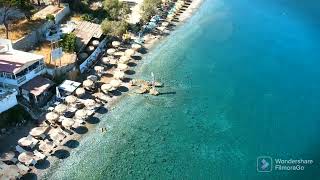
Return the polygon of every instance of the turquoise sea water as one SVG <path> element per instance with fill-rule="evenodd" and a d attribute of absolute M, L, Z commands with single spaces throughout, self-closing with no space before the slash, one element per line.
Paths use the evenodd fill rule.
<path fill-rule="evenodd" d="M 130 94 L 116 107 L 101 118 L 96 130 L 89 131 L 80 142 L 80 146 L 71 151 L 71 155 L 56 167 L 52 167 L 45 178 L 52 179 L 218 179 L 229 180 L 252 179 L 319 179 L 320 145 L 320 109 L 320 50 L 319 1 L 279 0 L 260 0 L 256 1 L 242 0 L 205 0 L 198 12 L 184 25 L 180 27 L 144 57 L 142 66 L 137 67 L 137 77 L 149 78 L 152 71 L 158 80 L 166 84 L 160 91 L 166 94 L 156 97 L 145 96 Z M 298 172 L 276 171 L 269 173 L 257 173 L 256 158 L 264 155 L 275 158 L 312 159 L 315 163 Z M 108 133 L 101 133 L 98 127 L 107 127 Z"/>

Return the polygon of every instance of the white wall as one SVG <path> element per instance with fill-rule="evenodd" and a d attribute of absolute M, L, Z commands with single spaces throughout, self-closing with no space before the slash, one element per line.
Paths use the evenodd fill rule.
<path fill-rule="evenodd" d="M 16 97 L 17 93 L 16 90 L 15 92 L 9 95 L 8 95 L 4 98 L 0 99 L 0 113 L 1 113 L 9 109 L 18 104 L 17 101 Z"/>
<path fill-rule="evenodd" d="M 104 47 L 106 46 L 107 41 L 106 37 L 99 45 L 93 53 L 79 66 L 80 72 L 83 73 L 93 62 L 97 61 L 97 58 L 99 54 L 103 51 L 105 51 Z"/>
<path fill-rule="evenodd" d="M 18 84 L 18 79 L 12 79 L 1 77 L 0 78 L 0 82 L 2 82 L 6 84 L 14 85 L 15 86 L 19 86 L 19 87 L 21 86 L 30 80 L 39 75 L 43 73 L 44 73 L 45 69 L 44 71 L 44 65 L 40 65 L 40 66 L 30 72 L 26 75 L 25 76 L 25 80 L 19 83 Z M 37 71 L 38 69 L 38 73 Z"/>

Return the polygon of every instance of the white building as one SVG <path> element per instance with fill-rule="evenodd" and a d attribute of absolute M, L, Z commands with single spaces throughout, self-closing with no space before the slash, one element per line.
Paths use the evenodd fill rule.
<path fill-rule="evenodd" d="M 17 102 L 16 95 L 18 94 L 16 90 L 14 89 L 9 89 L 11 90 L 3 88 L 0 87 L 0 113 L 1 113 L 9 109 L 18 104 Z"/>
<path fill-rule="evenodd" d="M 0 39 L 0 83 L 12 85 L 16 87 L 20 87 L 21 86 L 30 80 L 44 72 L 44 58 L 43 56 L 17 50 L 12 49 L 10 41 L 2 39 Z"/>

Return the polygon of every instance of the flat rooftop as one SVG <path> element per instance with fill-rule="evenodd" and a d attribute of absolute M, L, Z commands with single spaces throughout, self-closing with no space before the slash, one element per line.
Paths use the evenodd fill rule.
<path fill-rule="evenodd" d="M 22 51 L 16 50 L 11 49 L 10 51 L 2 53 L 0 53 L 0 71 L 3 72 L 7 72 L 16 74 L 17 73 L 24 69 L 35 62 L 43 58 L 43 56 L 35 54 Z"/>

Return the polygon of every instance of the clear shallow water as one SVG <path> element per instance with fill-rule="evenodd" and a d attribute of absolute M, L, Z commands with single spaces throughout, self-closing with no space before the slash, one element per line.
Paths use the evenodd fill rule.
<path fill-rule="evenodd" d="M 318 10 L 320 6 L 316 1 L 303 2 L 286 0 L 278 1 L 270 1 L 206 0 L 198 12 L 183 26 L 179 28 L 147 55 L 143 60 L 144 64 L 137 69 L 137 77 L 150 78 L 150 73 L 154 72 L 158 80 L 165 83 L 166 87 L 160 90 L 165 94 L 158 97 L 143 96 L 132 94 L 102 118 L 96 130 L 91 131 L 80 141 L 80 146 L 73 150 L 68 158 L 52 169 L 46 178 L 51 179 L 256 179 L 313 179 L 320 177 L 319 164 L 320 100 L 319 39 L 319 28 L 315 16 L 320 17 Z M 256 173 L 256 157 L 264 155 L 281 158 L 313 159 L 317 163 L 302 172 L 275 172 L 264 174 Z M 99 127 L 107 127 L 108 132 L 104 134 L 99 131 Z"/>

